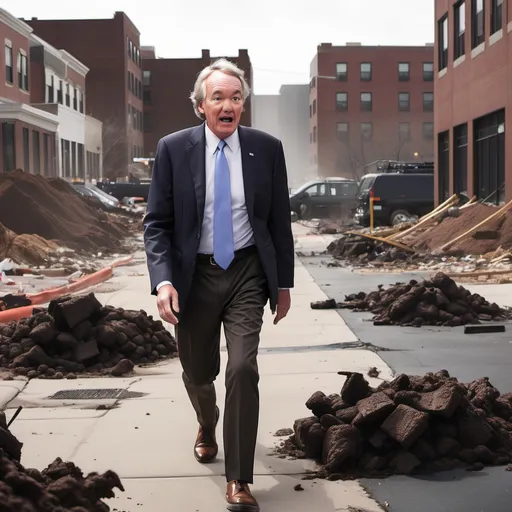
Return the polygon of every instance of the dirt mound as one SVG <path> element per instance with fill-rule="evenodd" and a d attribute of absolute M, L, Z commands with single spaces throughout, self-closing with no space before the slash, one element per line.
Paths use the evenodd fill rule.
<path fill-rule="evenodd" d="M 423 377 L 403 375 L 372 390 L 361 373 L 339 372 L 347 377 L 340 394 L 326 395 L 320 391 L 315 392 L 305 404 L 314 416 L 295 420 L 294 434 L 277 449 L 279 453 L 317 460 L 322 466 L 317 476 L 335 479 L 365 475 L 408 474 L 422 470 L 439 471 L 466 465 L 470 470 L 480 470 L 486 465 L 507 465 L 512 459 L 512 394 L 502 395 L 485 377 L 466 385 L 450 377 L 446 369 L 435 374 L 429 373 Z"/>
<path fill-rule="evenodd" d="M 91 206 L 68 184 L 59 179 L 47 180 L 39 175 L 33 175 L 20 171 L 0 174 L 0 221 L 4 226 L 18 234 L 31 234 L 59 242 L 77 250 L 96 251 L 118 251 L 122 249 L 121 239 L 126 235 L 125 229 L 118 223 L 111 220 L 107 214 Z"/>
<path fill-rule="evenodd" d="M 23 444 L 8 430 L 5 414 L 0 411 L 0 500 L 2 511 L 9 512 L 108 512 L 110 508 L 101 499 L 115 497 L 113 490 L 116 488 L 125 491 L 118 475 L 112 471 L 107 471 L 102 475 L 95 473 L 84 476 L 81 470 L 71 462 L 64 462 L 59 457 L 42 472 L 35 469 L 25 469 L 20 462 Z"/>
<path fill-rule="evenodd" d="M 419 233 L 414 233 L 400 241 L 416 250 L 431 251 L 436 251 L 446 244 L 465 232 L 479 224 L 497 211 L 496 207 L 480 204 L 476 204 L 460 211 L 460 217 L 446 217 L 440 222 Z M 512 214 L 510 211 L 498 219 L 494 219 L 486 223 L 475 231 L 449 247 L 448 253 L 460 253 L 481 255 L 495 251 L 501 246 L 505 249 L 512 249 Z"/>
<path fill-rule="evenodd" d="M 177 356 L 177 346 L 173 337 L 164 327 L 161 321 L 155 321 L 143 311 L 134 311 L 102 305 L 91 292 L 90 294 L 62 298 L 51 302 L 47 308 L 26 319 L 0 326 L 0 367 L 7 368 L 18 374 L 34 378 L 62 378 L 66 375 L 84 372 L 98 372 L 118 376 L 130 372 L 136 363 L 146 363 Z"/>
<path fill-rule="evenodd" d="M 409 284 L 399 283 L 386 289 L 381 287 L 376 291 L 366 294 L 362 292 L 346 297 L 346 302 L 342 303 L 342 307 L 359 311 L 369 311 L 375 314 L 374 325 L 392 325 L 419 326 L 425 325 L 448 326 L 458 326 L 468 324 L 477 324 L 483 321 L 502 321 L 511 316 L 509 311 L 501 308 L 495 303 L 491 304 L 478 294 L 473 294 L 462 286 L 458 286 L 452 279 L 440 271 L 430 280 L 426 280 L 420 283 L 412 279 Z"/>
<path fill-rule="evenodd" d="M 54 242 L 46 240 L 38 235 L 27 235 L 29 234 L 17 235 L 0 223 L 0 261 L 7 257 L 11 258 L 15 262 L 19 264 L 24 263 L 28 263 L 34 265 L 43 265 L 47 262 L 49 257 L 56 253 L 59 246 Z"/>

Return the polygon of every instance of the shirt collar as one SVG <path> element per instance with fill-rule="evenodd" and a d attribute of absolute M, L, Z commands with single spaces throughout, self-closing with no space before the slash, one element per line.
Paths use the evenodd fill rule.
<path fill-rule="evenodd" d="M 211 130 L 205 122 L 205 127 L 206 147 L 209 154 L 213 155 L 217 149 L 220 140 Z M 228 148 L 234 153 L 239 149 L 240 145 L 238 130 L 238 127 L 234 133 L 225 139 L 224 139 Z"/>

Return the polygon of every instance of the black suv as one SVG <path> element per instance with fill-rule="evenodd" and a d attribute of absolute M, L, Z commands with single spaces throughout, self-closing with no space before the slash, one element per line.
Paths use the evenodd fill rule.
<path fill-rule="evenodd" d="M 358 183 L 354 180 L 339 178 L 323 178 L 306 183 L 290 194 L 290 202 L 291 210 L 296 213 L 299 219 L 325 218 L 332 217 L 340 218 L 347 215 L 352 216 L 356 203 L 356 194 L 358 190 Z"/>
<path fill-rule="evenodd" d="M 434 173 L 398 173 L 367 174 L 363 177 L 359 186 L 355 216 L 355 220 L 361 225 L 366 227 L 370 225 L 370 197 L 374 196 L 374 226 L 393 225 L 408 221 L 412 217 L 425 215 L 434 208 Z"/>

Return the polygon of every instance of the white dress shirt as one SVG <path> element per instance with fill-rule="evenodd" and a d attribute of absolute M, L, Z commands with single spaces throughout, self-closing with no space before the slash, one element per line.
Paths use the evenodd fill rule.
<path fill-rule="evenodd" d="M 242 157 L 238 129 L 232 135 L 225 139 L 226 144 L 224 151 L 228 164 L 230 173 L 234 249 L 235 251 L 254 244 L 253 230 L 250 223 L 246 206 L 243 174 L 242 167 Z M 206 146 L 205 151 L 205 204 L 200 243 L 198 253 L 213 254 L 213 227 L 214 205 L 214 182 L 216 158 L 217 151 L 220 140 L 205 123 Z M 163 281 L 156 286 L 157 292 L 164 284 L 172 284 L 168 281 Z"/>

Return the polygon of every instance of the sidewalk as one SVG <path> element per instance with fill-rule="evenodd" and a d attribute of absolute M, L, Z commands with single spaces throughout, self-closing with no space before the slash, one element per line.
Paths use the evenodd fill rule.
<path fill-rule="evenodd" d="M 26 407 L 11 428 L 24 444 L 22 461 L 25 466 L 41 469 L 57 457 L 73 461 L 85 472 L 112 469 L 120 475 L 126 490 L 108 504 L 114 509 L 126 511 L 168 512 L 173 509 L 182 512 L 220 512 L 225 510 L 224 498 L 225 488 L 221 421 L 218 431 L 220 453 L 218 462 L 208 466 L 199 465 L 193 458 L 192 449 L 197 429 L 194 414 L 183 387 L 179 362 L 174 360 L 151 368 L 139 369 L 132 377 L 120 379 L 99 378 L 64 381 L 34 380 L 9 404 L 8 418 L 20 403 Z M 331 349 L 325 345 L 357 341 L 336 311 L 316 311 L 309 308 L 310 301 L 325 299 L 324 295 L 298 260 L 296 264 L 296 286 L 292 295 L 292 310 L 281 324 L 275 327 L 267 309 L 259 357 L 261 410 L 253 490 L 263 512 L 281 512 L 285 510 L 335 512 L 357 509 L 366 512 L 381 511 L 377 503 L 368 497 L 358 482 L 301 481 L 301 474 L 314 467 L 312 461 L 288 461 L 269 455 L 282 438 L 272 435 L 279 429 L 293 426 L 294 419 L 309 415 L 304 403 L 314 391 L 339 392 L 344 381 L 336 371 L 345 370 L 366 372 L 370 366 L 377 366 L 383 379 L 391 378 L 390 370 L 376 353 L 363 350 Z M 157 317 L 155 298 L 149 296 L 145 262 L 137 266 L 120 269 L 106 291 L 96 295 L 101 302 L 132 309 L 144 309 Z M 59 390 L 120 389 L 135 393 L 131 397 L 106 399 L 78 400 L 54 400 L 49 398 Z M 225 352 L 217 386 L 219 405 L 223 412 Z M 304 230 L 297 229 L 299 251 Z M 298 482 L 305 488 L 304 492 L 293 491 Z"/>

